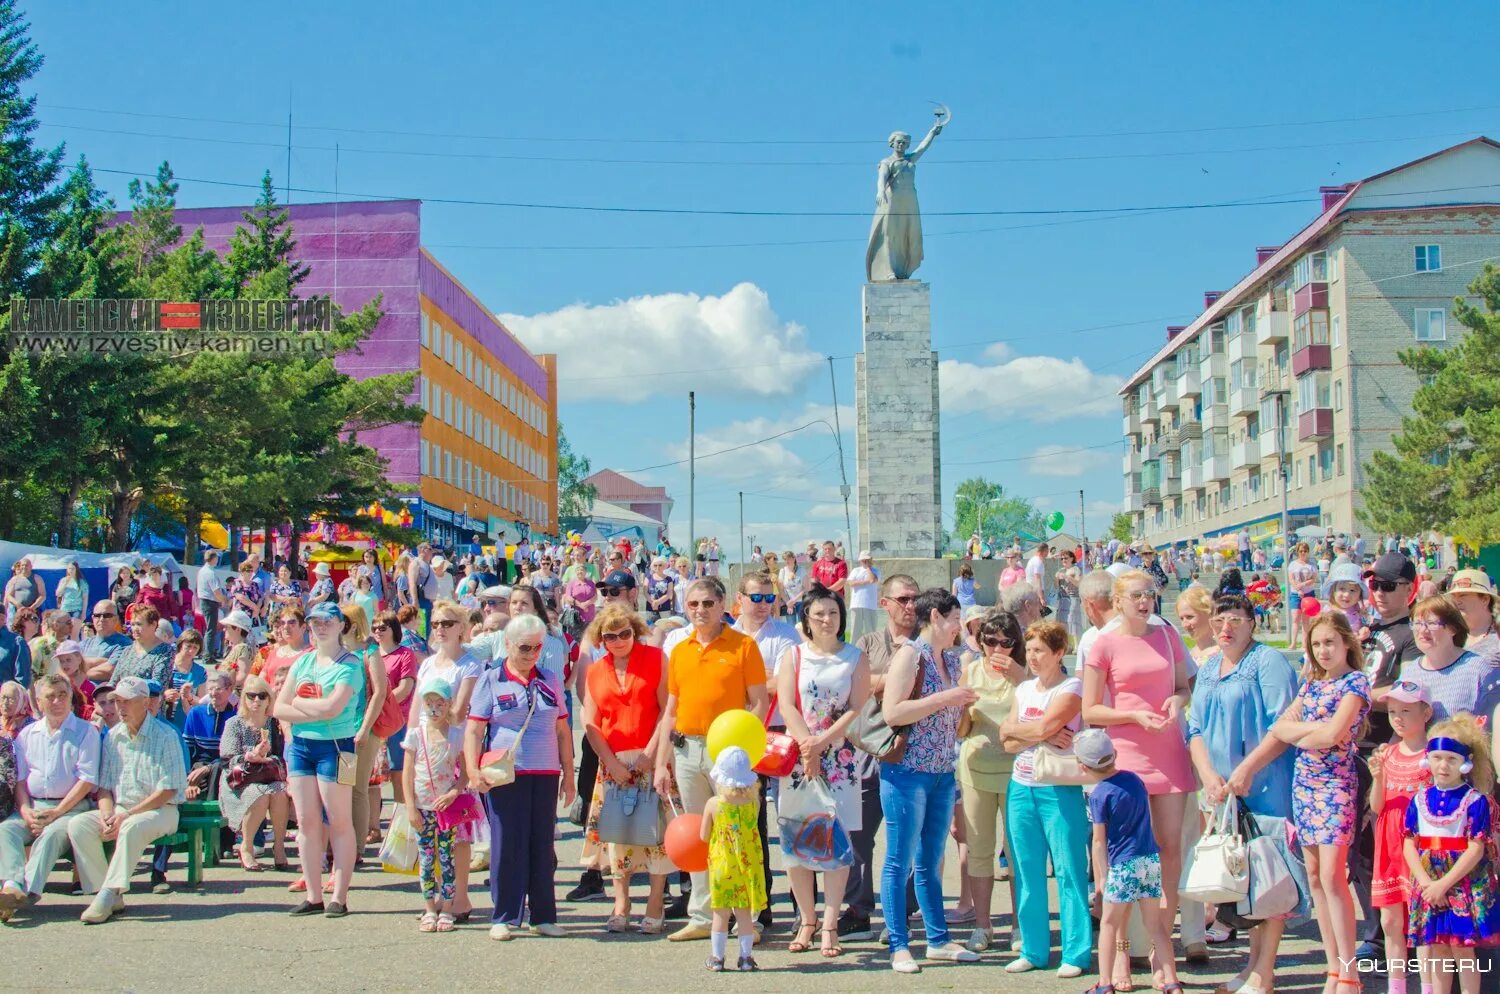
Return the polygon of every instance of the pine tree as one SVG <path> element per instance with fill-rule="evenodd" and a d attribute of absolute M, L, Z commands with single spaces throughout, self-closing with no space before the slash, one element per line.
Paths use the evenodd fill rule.
<path fill-rule="evenodd" d="M 243 217 L 250 227 L 237 227 L 231 238 L 225 261 L 232 285 L 242 291 L 244 296 L 256 296 L 265 277 L 274 276 L 281 296 L 294 296 L 296 289 L 309 275 L 310 267 L 298 261 L 295 256 L 296 245 L 290 222 L 290 210 L 277 205 L 271 174 L 268 170 L 262 177 L 261 193 L 252 209 L 244 212 Z"/>
<path fill-rule="evenodd" d="M 52 234 L 52 224 L 65 194 L 56 186 L 64 150 L 62 144 L 48 150 L 37 146 L 34 133 L 38 127 L 35 96 L 24 93 L 24 87 L 42 67 L 44 59 L 29 36 L 29 25 L 12 0 L 0 0 L 0 299 L 32 295 L 42 253 Z"/>

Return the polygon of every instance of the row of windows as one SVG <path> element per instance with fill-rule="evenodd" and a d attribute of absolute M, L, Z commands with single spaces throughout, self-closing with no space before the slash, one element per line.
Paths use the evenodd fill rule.
<path fill-rule="evenodd" d="M 433 477 L 455 488 L 522 517 L 539 526 L 548 526 L 548 505 L 468 460 L 424 439 L 420 446 L 421 473 L 425 476 Z"/>
<path fill-rule="evenodd" d="M 546 436 L 549 430 L 547 409 L 488 363 L 488 356 L 472 349 L 423 311 L 421 318 L 421 345 L 450 365 L 482 391 L 518 417 L 529 426 Z"/>
<path fill-rule="evenodd" d="M 424 378 L 421 402 L 424 410 L 518 467 L 543 481 L 549 480 L 550 462 L 548 457 L 527 445 L 495 422 L 440 385 Z"/>
<path fill-rule="evenodd" d="M 1178 499 L 1170 513 L 1163 507 L 1144 517 L 1146 522 L 1154 531 L 1207 521 L 1225 513 L 1280 497 L 1280 473 L 1273 471 L 1254 474 L 1237 484 L 1224 484 L 1213 490 L 1199 495 L 1191 504 Z M 1304 460 L 1299 458 L 1293 462 L 1291 489 L 1295 490 L 1344 476 L 1346 472 L 1345 444 L 1323 443 Z"/>

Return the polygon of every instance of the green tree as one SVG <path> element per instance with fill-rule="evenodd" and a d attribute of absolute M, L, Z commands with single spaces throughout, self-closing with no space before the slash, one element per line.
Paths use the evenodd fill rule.
<path fill-rule="evenodd" d="M 29 36 L 29 25 L 13 0 L 0 0 L 0 293 L 6 301 L 14 296 L 31 296 L 42 253 L 52 234 L 55 216 L 62 203 L 63 193 L 56 185 L 61 169 L 63 145 L 47 149 L 38 147 L 34 135 L 38 125 L 35 96 L 25 93 L 23 89 L 42 67 L 44 59 Z"/>
<path fill-rule="evenodd" d="M 1002 485 L 977 476 L 961 482 L 954 492 L 955 522 L 951 541 L 961 548 L 973 533 L 1007 542 L 1017 535 L 1033 540 L 1045 535 L 1045 514 L 1024 498 L 1008 494 Z"/>
<path fill-rule="evenodd" d="M 1118 513 L 1113 516 L 1107 535 L 1122 542 L 1130 542 L 1134 535 L 1132 521 L 1130 515 L 1123 513 Z"/>
<path fill-rule="evenodd" d="M 557 466 L 559 501 L 558 518 L 587 518 L 597 495 L 597 487 L 584 481 L 591 473 L 590 460 L 585 456 L 575 453 L 559 422 L 557 426 Z"/>
<path fill-rule="evenodd" d="M 1362 490 L 1366 506 L 1361 516 L 1375 531 L 1409 535 L 1435 529 L 1478 545 L 1500 542 L 1500 269 L 1488 263 L 1468 288 L 1480 301 L 1479 307 L 1464 298 L 1455 299 L 1454 316 L 1468 331 L 1460 340 L 1441 349 L 1426 345 L 1400 351 L 1398 360 L 1423 380 L 1412 399 L 1413 414 L 1402 418 L 1402 431 L 1391 439 L 1395 452 L 1376 451 L 1365 465 L 1367 481 Z"/>

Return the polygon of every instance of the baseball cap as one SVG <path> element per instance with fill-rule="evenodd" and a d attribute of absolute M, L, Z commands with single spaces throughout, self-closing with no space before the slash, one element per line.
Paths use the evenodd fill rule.
<path fill-rule="evenodd" d="M 61 655 L 74 654 L 83 655 L 83 649 L 82 644 L 75 640 L 70 639 L 60 642 L 54 651 L 55 656 Z"/>
<path fill-rule="evenodd" d="M 119 680 L 112 689 L 116 697 L 122 699 L 139 699 L 152 696 L 150 686 L 147 681 L 139 677 L 130 676 Z"/>
<path fill-rule="evenodd" d="M 435 694 L 447 700 L 451 700 L 453 693 L 453 686 L 451 682 L 439 676 L 430 676 L 422 682 L 417 695 L 424 698 L 430 694 Z"/>
<path fill-rule="evenodd" d="M 1379 557 L 1365 576 L 1389 582 L 1398 581 L 1416 582 L 1416 567 L 1405 555 L 1391 550 Z"/>
<path fill-rule="evenodd" d="M 1407 703 L 1431 704 L 1429 692 L 1426 687 L 1413 681 L 1407 680 L 1399 680 L 1387 690 L 1386 700 Z"/>
<path fill-rule="evenodd" d="M 1075 756 L 1083 766 L 1096 770 L 1112 764 L 1115 758 L 1116 751 L 1110 736 L 1103 729 L 1091 728 L 1079 732 L 1074 738 L 1073 743 Z"/>
<path fill-rule="evenodd" d="M 323 601 L 316 605 L 307 612 L 308 621 L 319 619 L 328 620 L 344 620 L 344 617 L 338 606 L 328 601 Z"/>
<path fill-rule="evenodd" d="M 636 588 L 636 582 L 632 573 L 623 569 L 617 569 L 608 573 L 600 584 L 604 586 L 611 586 L 632 589 Z"/>
<path fill-rule="evenodd" d="M 872 559 L 873 558 L 870 550 L 861 550 L 859 553 L 857 558 L 860 560 Z"/>
<path fill-rule="evenodd" d="M 512 591 L 510 587 L 499 585 L 483 588 L 478 596 L 482 599 L 507 599 L 510 595 Z"/>
<path fill-rule="evenodd" d="M 163 692 L 163 688 L 161 683 L 155 680 L 149 679 L 145 681 L 148 689 L 149 696 L 154 697 L 162 696 Z M 116 691 L 119 696 L 119 686 Z"/>

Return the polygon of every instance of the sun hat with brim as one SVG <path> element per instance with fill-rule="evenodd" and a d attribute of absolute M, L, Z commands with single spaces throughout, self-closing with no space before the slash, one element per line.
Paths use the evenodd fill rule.
<path fill-rule="evenodd" d="M 318 562 L 313 569 L 313 573 L 318 576 L 326 577 L 331 576 L 332 570 L 330 566 L 327 562 Z"/>
<path fill-rule="evenodd" d="M 990 610 L 989 608 L 976 604 L 965 608 L 962 614 L 962 624 L 966 628 L 974 621 L 982 620 Z"/>
<path fill-rule="evenodd" d="M 235 609 L 220 620 L 220 627 L 235 627 L 247 633 L 253 629 L 253 623 L 248 613 L 241 609 Z"/>
<path fill-rule="evenodd" d="M 1496 593 L 1493 581 L 1486 573 L 1477 569 L 1463 569 L 1454 573 L 1449 585 L 1448 594 L 1475 593 L 1489 596 L 1493 604 L 1500 603 L 1500 596 Z"/>
<path fill-rule="evenodd" d="M 726 746 L 720 753 L 710 773 L 710 779 L 715 783 L 728 788 L 747 788 L 757 783 L 757 778 L 751 767 L 748 755 L 743 748 L 735 746 Z"/>
<path fill-rule="evenodd" d="M 1360 567 L 1353 563 L 1340 563 L 1330 568 L 1328 576 L 1321 589 L 1321 598 L 1328 601 L 1335 586 L 1339 583 L 1356 583 L 1359 587 L 1363 598 L 1368 599 L 1371 593 L 1365 581 L 1362 577 Z"/>

